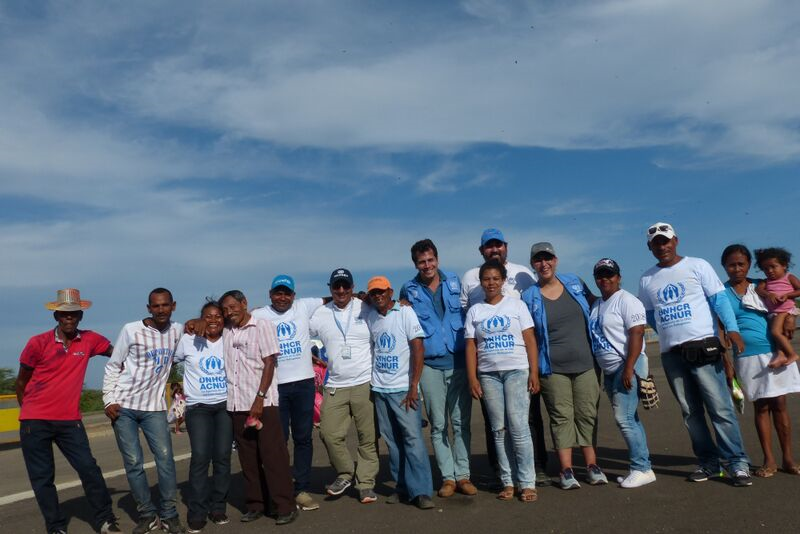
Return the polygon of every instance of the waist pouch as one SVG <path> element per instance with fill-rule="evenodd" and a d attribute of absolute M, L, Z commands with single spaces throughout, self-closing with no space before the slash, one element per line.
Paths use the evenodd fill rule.
<path fill-rule="evenodd" d="M 691 341 L 679 345 L 678 350 L 683 360 L 690 365 L 701 366 L 709 364 L 713 364 L 721 360 L 725 350 L 717 336 Z"/>

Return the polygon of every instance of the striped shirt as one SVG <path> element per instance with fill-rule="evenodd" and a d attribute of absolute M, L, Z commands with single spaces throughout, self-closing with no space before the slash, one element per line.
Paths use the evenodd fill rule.
<path fill-rule="evenodd" d="M 266 358 L 280 354 L 280 350 L 274 325 L 268 320 L 251 317 L 243 327 L 225 328 L 223 333 L 224 345 L 224 357 L 227 381 L 227 411 L 249 411 L 257 397 Z M 277 377 L 274 375 L 264 398 L 264 406 L 278 406 Z"/>
<path fill-rule="evenodd" d="M 112 404 L 117 404 L 124 408 L 145 411 L 166 411 L 165 387 L 169 375 L 175 349 L 183 331 L 183 324 L 171 322 L 169 328 L 164 332 L 149 326 L 140 320 L 125 325 L 120 333 L 109 361 L 106 365 L 103 383 L 103 402 L 106 407 Z"/>

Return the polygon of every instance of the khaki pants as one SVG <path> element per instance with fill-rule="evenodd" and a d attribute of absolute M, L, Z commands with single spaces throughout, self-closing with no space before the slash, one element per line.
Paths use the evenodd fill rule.
<path fill-rule="evenodd" d="M 375 485 L 375 480 L 379 467 L 376 439 L 375 411 L 369 382 L 361 385 L 343 388 L 325 388 L 321 413 L 320 434 L 329 456 L 332 465 L 337 472 L 337 476 L 349 480 L 356 479 L 355 489 L 372 489 Z M 358 438 L 357 458 L 355 463 L 345 442 L 349 430 L 351 417 L 355 425 Z"/>
<path fill-rule="evenodd" d="M 550 429 L 555 449 L 567 449 L 577 446 L 584 447 L 595 446 L 597 430 L 597 415 L 600 389 L 595 369 L 590 369 L 582 373 L 557 374 L 541 377 L 541 392 L 550 420 Z"/>

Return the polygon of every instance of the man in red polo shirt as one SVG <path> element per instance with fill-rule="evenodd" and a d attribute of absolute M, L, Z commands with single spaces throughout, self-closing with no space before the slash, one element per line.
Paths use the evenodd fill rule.
<path fill-rule="evenodd" d="M 79 401 L 89 358 L 96 355 L 110 356 L 113 348 L 108 339 L 92 331 L 77 329 L 84 310 L 91 306 L 91 301 L 81 300 L 78 289 L 66 289 L 57 291 L 57 300 L 46 304 L 46 308 L 53 311 L 57 327 L 35 336 L 29 340 L 20 357 L 20 368 L 16 383 L 16 393 L 20 408 L 20 438 L 22 451 L 32 488 L 46 523 L 48 533 L 66 533 L 67 521 L 60 509 L 54 480 L 55 470 L 53 451 L 53 442 L 57 445 L 71 465 L 78 473 L 94 516 L 94 527 L 103 534 L 121 532 L 112 510 L 112 501 L 100 469 L 91 453 L 88 439 L 81 420 Z"/>

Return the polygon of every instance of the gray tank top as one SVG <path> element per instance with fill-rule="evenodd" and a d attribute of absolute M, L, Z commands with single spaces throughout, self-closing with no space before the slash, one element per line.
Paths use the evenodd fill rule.
<path fill-rule="evenodd" d="M 594 362 L 587 330 L 586 320 L 580 306 L 575 300 L 565 289 L 559 299 L 551 300 L 543 296 L 547 321 L 549 348 L 549 353 L 552 371 L 556 373 L 581 373 L 593 368 Z"/>

